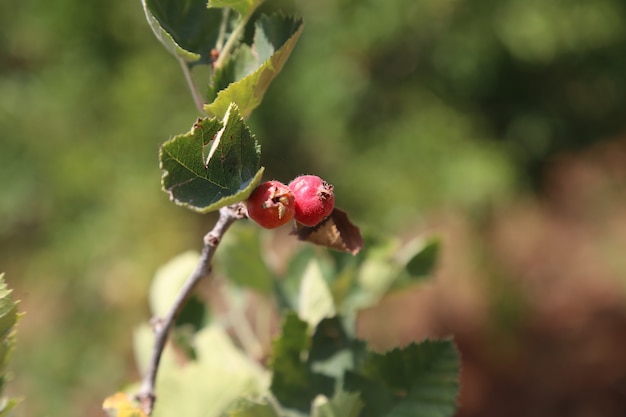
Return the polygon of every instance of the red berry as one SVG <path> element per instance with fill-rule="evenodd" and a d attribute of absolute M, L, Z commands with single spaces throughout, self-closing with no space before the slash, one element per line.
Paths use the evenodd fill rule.
<path fill-rule="evenodd" d="M 295 206 L 293 192 L 284 184 L 277 181 L 269 181 L 259 185 L 252 193 L 246 202 L 249 217 L 258 223 L 262 227 L 270 229 L 276 228 L 285 224 L 293 218 Z"/>
<path fill-rule="evenodd" d="M 294 218 L 299 222 L 307 226 L 315 226 L 331 214 L 334 207 L 334 201 L 333 186 L 314 175 L 304 175 L 296 178 L 288 185 L 295 197 L 295 211 Z"/>

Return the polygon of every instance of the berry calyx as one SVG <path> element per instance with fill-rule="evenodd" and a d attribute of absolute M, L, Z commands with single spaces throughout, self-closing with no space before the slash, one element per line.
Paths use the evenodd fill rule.
<path fill-rule="evenodd" d="M 333 186 L 329 184 L 317 176 L 311 175 L 304 175 L 296 178 L 289 183 L 289 187 L 293 193 L 295 200 L 295 211 L 294 218 L 299 222 L 307 226 L 314 226 L 318 224 L 330 215 L 334 207 L 334 201 Z"/>
<path fill-rule="evenodd" d="M 276 228 L 289 222 L 294 217 L 295 207 L 295 199 L 291 190 L 283 183 L 276 181 L 268 181 L 259 185 L 252 193 L 246 202 L 248 217 L 255 221 L 261 226 L 268 229 Z"/>

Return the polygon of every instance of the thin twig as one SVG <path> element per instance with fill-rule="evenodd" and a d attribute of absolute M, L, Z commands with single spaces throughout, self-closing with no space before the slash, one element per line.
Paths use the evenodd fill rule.
<path fill-rule="evenodd" d="M 235 28 L 231 33 L 223 47 L 219 52 L 219 58 L 214 62 L 213 67 L 214 69 L 218 69 L 222 67 L 230 56 L 232 51 L 242 35 L 246 25 L 252 16 L 254 9 L 252 8 L 246 15 L 241 17 L 243 18 L 238 22 L 238 24 Z"/>
<path fill-rule="evenodd" d="M 152 412 L 156 400 L 155 385 L 161 356 L 168 338 L 169 332 L 191 293 L 199 281 L 209 276 L 211 272 L 211 263 L 216 249 L 228 228 L 237 220 L 245 217 L 245 210 L 241 203 L 219 209 L 219 218 L 211 231 L 204 236 L 204 244 L 200 258 L 196 267 L 179 292 L 170 310 L 164 318 L 156 320 L 154 327 L 155 336 L 151 359 L 136 398 L 140 403 L 142 410 L 149 416 Z"/>
<path fill-rule="evenodd" d="M 221 51 L 223 47 L 229 20 L 230 12 L 231 9 L 227 7 L 223 9 L 222 20 L 218 34 L 218 39 L 217 39 L 215 48 L 219 51 Z"/>
<path fill-rule="evenodd" d="M 194 81 L 189 67 L 186 61 L 180 57 L 176 57 L 180 65 L 189 89 L 193 98 L 194 102 L 200 113 L 204 114 L 204 101 L 201 96 Z"/>

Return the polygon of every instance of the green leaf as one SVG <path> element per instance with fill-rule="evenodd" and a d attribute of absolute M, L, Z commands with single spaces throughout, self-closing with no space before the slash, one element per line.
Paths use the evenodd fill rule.
<path fill-rule="evenodd" d="M 271 390 L 280 403 L 289 408 L 293 408 L 303 411 L 309 410 L 313 400 L 318 394 L 329 395 L 334 391 L 334 379 L 320 374 L 314 373 L 307 358 L 309 353 L 310 341 L 308 334 L 308 324 L 300 319 L 293 313 L 289 313 L 286 317 L 282 327 L 282 332 L 280 337 L 274 341 L 273 345 L 271 367 L 273 374 L 271 385 Z"/>
<path fill-rule="evenodd" d="M 431 274 L 436 266 L 439 254 L 441 244 L 439 239 L 433 238 L 426 240 L 421 238 L 417 238 L 406 245 L 403 249 L 401 256 L 404 260 L 405 267 L 411 277 L 418 278 L 422 278 Z"/>
<path fill-rule="evenodd" d="M 208 99 L 213 102 L 204 106 L 204 110 L 211 115 L 220 116 L 224 114 L 232 102 L 236 103 L 241 110 L 241 114 L 246 117 L 259 105 L 268 87 L 281 70 L 289 57 L 302 31 L 302 20 L 275 15 L 271 17 L 262 17 L 256 22 L 255 37 L 252 47 L 248 50 L 244 49 L 233 56 L 224 68 L 217 71 L 214 78 L 214 84 L 209 88 Z M 248 74 L 255 66 L 255 62 L 258 67 Z"/>
<path fill-rule="evenodd" d="M 197 64 L 201 63 L 206 64 L 210 63 L 210 52 L 216 45 L 220 25 L 224 15 L 221 10 L 207 8 L 206 0 L 142 0 L 145 14 L 153 32 L 169 52 L 189 63 Z"/>
<path fill-rule="evenodd" d="M 299 317 L 308 323 L 313 329 L 322 319 L 334 316 L 336 312 L 332 295 L 325 280 L 318 259 L 311 259 L 304 273 L 300 286 L 298 308 Z"/>
<path fill-rule="evenodd" d="M 365 343 L 350 337 L 340 316 L 336 316 L 321 321 L 316 328 L 312 338 L 309 359 L 312 371 L 332 377 L 336 379 L 342 380 L 345 372 L 346 371 L 354 368 L 355 364 L 365 351 Z"/>
<path fill-rule="evenodd" d="M 9 413 L 23 400 L 16 398 L 7 398 L 5 397 L 0 399 L 0 417 L 7 417 L 11 414 Z"/>
<path fill-rule="evenodd" d="M 319 396 L 314 400 L 313 407 L 312 417 L 358 417 L 363 405 L 359 395 L 354 393 L 339 392 L 330 400 L 324 396 Z"/>
<path fill-rule="evenodd" d="M 231 229 L 224 237 L 221 242 L 221 248 L 216 254 L 216 266 L 230 281 L 242 286 L 250 288 L 264 294 L 268 294 L 272 291 L 275 279 L 262 257 L 263 252 L 259 234 L 259 228 L 249 224 L 236 224 Z"/>
<path fill-rule="evenodd" d="M 267 392 L 269 381 L 268 372 L 233 345 L 229 336 L 221 326 L 212 325 L 199 331 L 193 339 L 198 358 L 181 366 L 180 361 L 169 345 L 164 352 L 156 384 L 158 401 L 153 414 L 154 417 L 170 416 L 201 417 L 217 417 L 223 415 L 234 401 L 243 396 L 257 396 Z"/>
<path fill-rule="evenodd" d="M 452 341 L 427 341 L 417 344 L 412 344 L 402 349 L 395 349 L 384 354 L 370 353 L 365 356 L 359 373 L 347 372 L 345 382 L 345 390 L 352 392 L 360 392 L 365 403 L 365 412 L 367 416 L 392 416 L 441 417 L 452 416 L 456 409 L 456 401 L 459 387 L 458 378 L 460 365 L 458 353 Z"/>
<path fill-rule="evenodd" d="M 13 329 L 19 317 L 18 312 L 18 304 L 13 300 L 11 288 L 9 289 L 4 279 L 4 272 L 0 276 L 0 338 L 6 338 Z"/>
<path fill-rule="evenodd" d="M 229 411 L 225 414 L 229 417 L 280 417 L 275 409 L 266 401 L 259 402 L 246 399 L 242 399 L 232 406 L 231 406 Z"/>
<path fill-rule="evenodd" d="M 382 383 L 376 380 L 369 379 L 355 372 L 349 371 L 345 374 L 344 385 L 344 389 L 349 392 L 354 392 L 359 393 L 365 404 L 364 410 L 362 414 L 363 417 L 382 417 L 387 416 L 394 404 L 393 392 Z"/>
<path fill-rule="evenodd" d="M 6 376 L 6 367 L 15 345 L 16 334 L 15 327 L 21 315 L 18 312 L 18 302 L 14 301 L 12 294 L 12 290 L 8 288 L 4 278 L 4 273 L 0 273 L 0 391 L 2 390 Z M 0 399 L 0 417 L 8 414 L 20 401 L 18 398 L 8 398 L 4 397 Z"/>
<path fill-rule="evenodd" d="M 178 293 L 187 279 L 194 270 L 199 259 L 199 254 L 193 251 L 189 251 L 177 256 L 158 269 L 152 282 L 149 294 L 149 301 L 152 315 L 158 317 L 164 317 L 171 308 Z"/>
<path fill-rule="evenodd" d="M 222 122 L 214 118 L 199 119 L 188 133 L 176 136 L 163 144 L 160 153 L 161 167 L 164 171 L 162 182 L 163 189 L 169 193 L 172 200 L 178 204 L 199 212 L 205 213 L 246 199 L 253 190 L 261 181 L 263 170 L 260 166 L 260 148 L 254 136 L 249 130 L 235 105 L 231 105 L 226 113 Z"/>
<path fill-rule="evenodd" d="M 3 272 L 0 276 L 0 377 L 4 378 L 5 369 L 15 344 L 15 326 L 20 316 L 18 312 L 18 303 L 13 300 L 11 288 L 9 289 L 4 279 Z"/>
<path fill-rule="evenodd" d="M 233 9 L 237 11 L 241 16 L 245 16 L 254 10 L 261 4 L 263 0 L 208 0 L 208 7 L 213 8 L 221 8 L 228 7 Z"/>

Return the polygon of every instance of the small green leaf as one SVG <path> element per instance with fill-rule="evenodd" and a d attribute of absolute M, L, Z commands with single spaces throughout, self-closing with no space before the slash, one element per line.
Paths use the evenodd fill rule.
<path fill-rule="evenodd" d="M 264 294 L 268 294 L 272 291 L 275 279 L 273 275 L 262 258 L 262 247 L 258 230 L 260 229 L 252 225 L 240 224 L 236 224 L 222 240 L 220 250 L 216 252 L 216 266 L 230 281 L 242 286 L 250 288 Z"/>
<path fill-rule="evenodd" d="M 402 349 L 395 349 L 384 354 L 370 353 L 365 356 L 359 373 L 346 373 L 345 390 L 352 392 L 361 392 L 367 416 L 392 416 L 441 417 L 452 416 L 455 411 L 459 385 L 458 378 L 460 365 L 458 353 L 452 341 L 448 340 L 438 341 L 426 341 L 419 344 L 412 344 Z"/>
<path fill-rule="evenodd" d="M 313 372 L 308 361 L 308 356 L 310 344 L 310 338 L 308 334 L 308 324 L 297 317 L 293 312 L 286 316 L 283 324 L 281 336 L 273 343 L 271 367 L 273 374 L 271 385 L 271 390 L 281 404 L 289 408 L 293 408 L 303 411 L 309 410 L 313 400 L 318 394 L 331 395 L 334 390 L 334 379 Z"/>
<path fill-rule="evenodd" d="M 206 0 L 142 0 L 146 17 L 155 35 L 169 52 L 189 63 L 210 63 L 210 52 L 216 44 L 220 25 L 224 15 L 221 10 L 207 8 Z"/>
<path fill-rule="evenodd" d="M 439 239 L 436 238 L 432 238 L 428 240 L 418 238 L 408 243 L 403 250 L 401 255 L 404 259 L 406 269 L 411 276 L 415 278 L 422 278 L 431 274 L 436 266 L 439 254 L 441 244 Z"/>
<path fill-rule="evenodd" d="M 231 8 L 235 10 L 242 16 L 244 16 L 255 10 L 262 2 L 264 0 L 208 0 L 208 8 L 222 8 L 227 7 Z"/>
<path fill-rule="evenodd" d="M 322 319 L 334 316 L 336 312 L 332 295 L 325 280 L 318 260 L 312 258 L 304 272 L 300 286 L 298 308 L 299 317 L 308 323 L 313 329 Z"/>
<path fill-rule="evenodd" d="M 242 53 L 234 54 L 230 62 L 216 73 L 213 86 L 209 89 L 208 98 L 215 101 L 204 106 L 204 110 L 210 115 L 221 116 L 226 112 L 230 104 L 234 102 L 240 107 L 243 117 L 247 117 L 260 103 L 268 87 L 281 70 L 289 57 L 302 31 L 303 26 L 301 20 L 279 16 L 273 16 L 269 18 L 261 18 L 256 24 L 255 40 L 250 53 Z M 250 61 L 252 57 L 256 57 L 258 68 L 251 73 L 247 74 L 254 66 Z M 287 33 L 288 37 L 282 39 Z"/>
<path fill-rule="evenodd" d="M 177 256 L 158 269 L 152 282 L 149 293 L 149 301 L 152 314 L 154 316 L 163 318 L 171 308 L 177 295 L 184 283 L 195 268 L 199 258 L 199 254 L 193 251 L 189 251 Z"/>
<path fill-rule="evenodd" d="M 0 417 L 7 417 L 11 414 L 10 413 L 22 400 L 18 398 L 7 398 L 5 397 L 0 399 Z"/>
<path fill-rule="evenodd" d="M 254 136 L 247 127 L 236 106 L 232 104 L 228 109 L 222 122 L 214 118 L 199 119 L 194 125 L 189 133 L 176 136 L 163 144 L 160 153 L 161 167 L 164 171 L 162 182 L 163 189 L 169 193 L 172 200 L 193 210 L 204 213 L 218 209 L 224 206 L 245 200 L 261 180 L 263 170 L 260 166 L 260 148 Z"/>

